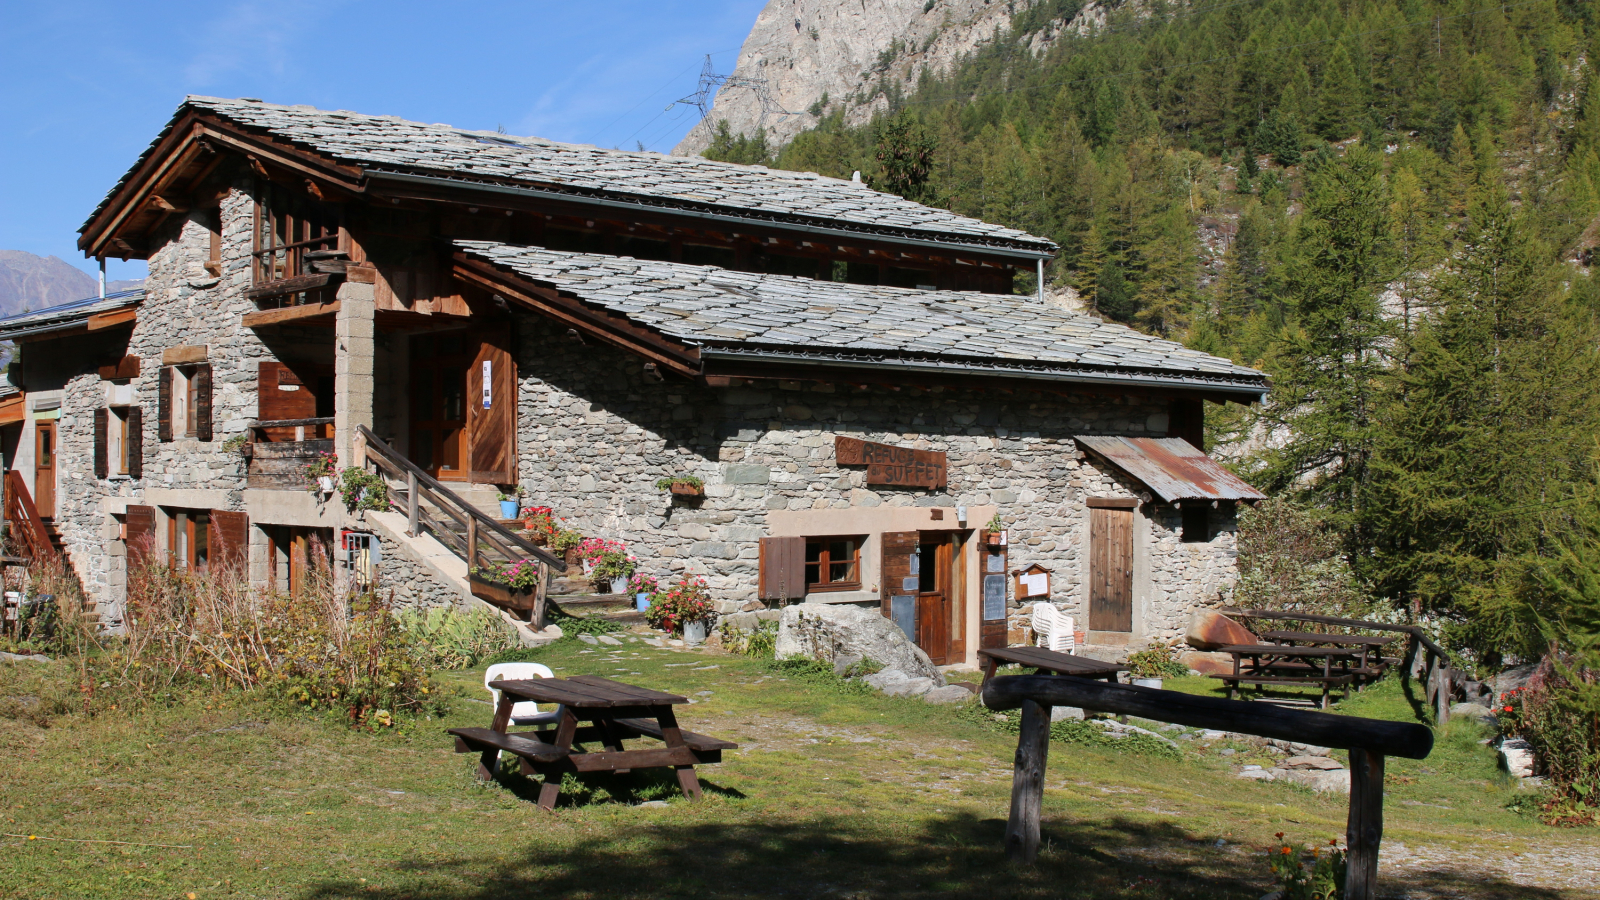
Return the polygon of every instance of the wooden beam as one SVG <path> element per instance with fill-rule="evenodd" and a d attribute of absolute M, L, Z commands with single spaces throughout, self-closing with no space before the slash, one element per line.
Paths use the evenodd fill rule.
<path fill-rule="evenodd" d="M 258 311 L 246 314 L 242 318 L 241 324 L 247 328 L 256 328 L 293 322 L 303 322 L 337 314 L 341 305 L 337 299 L 327 303 L 311 304 Z"/>
<path fill-rule="evenodd" d="M 127 355 L 115 363 L 99 367 L 98 374 L 104 380 L 116 380 L 137 377 L 140 371 L 140 357 Z"/>
<path fill-rule="evenodd" d="M 15 424 L 24 421 L 26 413 L 25 398 L 22 394 L 5 400 L 0 400 L 0 426 Z"/>
<path fill-rule="evenodd" d="M 136 322 L 138 311 L 137 307 L 128 307 L 89 315 L 86 331 L 92 332 L 127 325 L 131 325 Z"/>
<path fill-rule="evenodd" d="M 458 252 L 455 256 L 454 274 L 459 279 L 488 291 L 511 297 L 534 310 L 630 352 L 643 356 L 685 376 L 696 376 L 700 370 L 698 351 L 678 344 L 634 323 L 625 316 L 588 308 L 580 301 L 522 279 L 514 273 L 504 273 Z"/>
<path fill-rule="evenodd" d="M 326 287 L 335 275 L 328 273 L 321 273 L 297 276 L 270 282 L 245 290 L 242 295 L 247 299 L 254 301 Z"/>
<path fill-rule="evenodd" d="M 1350 795 L 1347 825 L 1347 867 L 1344 900 L 1373 900 L 1376 896 L 1377 869 L 1383 822 L 1383 786 L 1385 766 L 1385 756 L 1369 750 L 1351 749 L 1350 754 Z"/>
<path fill-rule="evenodd" d="M 1052 707 L 1027 698 L 1022 703 L 1019 743 L 1015 755 L 1011 803 L 1005 836 L 1007 855 L 1013 863 L 1031 864 L 1036 860 L 1040 839 L 1040 826 L 1044 780 L 1049 747 Z"/>

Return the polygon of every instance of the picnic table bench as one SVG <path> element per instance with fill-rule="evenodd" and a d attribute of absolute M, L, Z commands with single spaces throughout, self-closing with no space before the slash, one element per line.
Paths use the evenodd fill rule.
<path fill-rule="evenodd" d="M 1359 665 L 1351 673 L 1363 677 L 1381 676 L 1391 661 L 1382 657 L 1381 650 L 1396 640 L 1394 636 L 1338 634 L 1281 630 L 1261 632 L 1260 637 L 1269 642 L 1291 646 L 1304 644 L 1309 645 L 1319 644 L 1347 648 L 1360 651 Z M 1380 652 L 1375 659 L 1368 656 L 1374 651 Z"/>
<path fill-rule="evenodd" d="M 736 743 L 681 730 L 672 706 L 689 702 L 687 698 L 590 675 L 566 679 L 544 678 L 493 681 L 489 686 L 501 692 L 491 727 L 447 729 L 455 739 L 456 752 L 480 752 L 477 777 L 491 781 L 501 751 L 517 756 L 524 774 L 543 777 L 537 805 L 551 810 L 558 799 L 562 774 L 602 771 L 624 774 L 636 768 L 673 767 L 685 796 L 698 800 L 702 793 L 693 766 L 720 762 L 722 750 L 738 748 Z M 507 733 L 513 706 L 522 701 L 560 704 L 562 713 L 556 727 L 516 733 Z M 624 750 L 622 740 L 647 737 L 662 741 L 665 747 Z M 604 751 L 586 752 L 583 743 L 600 743 Z"/>
<path fill-rule="evenodd" d="M 1129 671 L 1127 666 L 1105 662 L 1091 658 L 1035 647 L 1011 647 L 978 650 L 978 655 L 986 684 L 1000 664 L 1014 664 L 1034 669 L 1036 674 L 1061 674 L 1116 682 L 1119 673 Z"/>
<path fill-rule="evenodd" d="M 1329 704 L 1329 693 L 1332 686 L 1343 686 L 1347 695 L 1349 685 L 1357 675 L 1349 666 L 1362 656 L 1357 650 L 1334 647 L 1307 647 L 1282 644 L 1227 645 L 1221 649 L 1233 657 L 1233 674 L 1213 674 L 1208 676 L 1222 680 L 1229 686 L 1229 699 L 1236 698 L 1239 684 L 1318 684 L 1322 689 L 1321 706 L 1325 710 Z M 1317 659 L 1321 660 L 1321 666 L 1314 664 Z"/>

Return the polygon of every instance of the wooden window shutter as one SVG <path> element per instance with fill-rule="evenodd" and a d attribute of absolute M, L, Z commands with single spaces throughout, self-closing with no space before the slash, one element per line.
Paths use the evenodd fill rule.
<path fill-rule="evenodd" d="M 172 385 L 173 371 L 171 366 L 164 366 L 159 370 L 158 383 L 158 440 L 165 442 L 173 440 L 172 415 Z"/>
<path fill-rule="evenodd" d="M 805 539 L 799 536 L 761 537 L 759 561 L 759 595 L 762 600 L 787 600 L 805 597 Z"/>
<path fill-rule="evenodd" d="M 261 361 L 258 366 L 258 421 L 282 421 L 313 418 L 317 416 L 316 398 L 313 391 L 289 366 L 277 361 Z M 295 429 L 291 427 L 266 428 L 266 436 L 269 441 L 294 441 Z M 307 438 L 316 438 L 308 428 Z"/>
<path fill-rule="evenodd" d="M 124 441 L 129 477 L 135 479 L 142 478 L 142 409 L 134 405 L 126 410 L 126 425 L 127 431 Z"/>
<path fill-rule="evenodd" d="M 98 479 L 106 479 L 109 474 L 108 431 L 109 410 L 103 408 L 94 409 L 94 476 Z"/>
<path fill-rule="evenodd" d="M 154 558 L 156 550 L 155 543 L 156 516 L 154 507 L 131 505 L 126 510 L 124 543 L 127 549 L 128 564 L 130 571 Z"/>
<path fill-rule="evenodd" d="M 248 557 L 248 518 L 245 513 L 211 509 L 208 530 L 208 544 L 211 554 L 211 566 L 215 567 L 219 565 L 237 577 L 243 578 Z M 221 571 L 213 567 L 213 573 Z"/>
<path fill-rule="evenodd" d="M 471 479 L 480 483 L 513 484 L 517 479 L 517 420 L 518 388 L 516 364 L 510 351 L 511 329 L 508 322 L 499 327 L 481 332 L 479 349 L 467 374 L 467 426 Z M 489 409 L 484 409 L 485 365 L 489 373 Z"/>
<path fill-rule="evenodd" d="M 196 438 L 200 441 L 211 441 L 213 437 L 212 408 L 212 364 L 206 363 L 196 366 L 190 389 L 195 392 L 196 417 Z"/>

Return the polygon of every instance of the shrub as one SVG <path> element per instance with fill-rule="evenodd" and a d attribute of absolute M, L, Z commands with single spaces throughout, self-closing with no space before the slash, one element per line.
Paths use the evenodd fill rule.
<path fill-rule="evenodd" d="M 264 693 L 308 709 L 337 711 L 354 726 L 373 728 L 394 726 L 398 715 L 440 711 L 441 694 L 420 662 L 408 634 L 383 598 L 373 595 L 351 597 L 339 589 L 325 563 L 308 573 L 299 597 L 250 591 L 240 571 L 219 566 L 207 574 L 171 568 L 154 553 L 135 566 L 129 576 L 124 639 L 113 649 L 114 663 L 104 677 L 140 697 L 168 694 L 173 688 L 200 685 Z"/>
<path fill-rule="evenodd" d="M 1540 771 L 1547 777 L 1548 789 L 1540 800 L 1541 816 L 1550 825 L 1600 824 L 1600 719 L 1582 703 L 1570 674 L 1592 686 L 1596 683 L 1596 673 L 1560 665 L 1561 660 L 1548 656 L 1524 688 L 1508 693 L 1497 712 L 1501 733 L 1520 736 L 1528 741 Z"/>
<path fill-rule="evenodd" d="M 580 617 L 571 616 L 552 609 L 547 617 L 549 622 L 560 627 L 563 633 L 563 639 L 574 638 L 580 634 L 598 635 L 616 632 L 623 630 L 623 626 L 609 619 L 595 615 Z"/>
<path fill-rule="evenodd" d="M 462 669 L 473 667 L 486 658 L 503 651 L 519 647 L 520 643 L 514 629 L 496 614 L 484 609 L 465 610 L 454 607 L 434 607 L 425 611 L 403 610 L 399 615 L 399 621 L 408 633 L 420 661 L 429 668 Z"/>
<path fill-rule="evenodd" d="M 1137 676 L 1149 678 L 1172 677 L 1182 677 L 1189 673 L 1188 667 L 1175 659 L 1172 645 L 1153 640 L 1146 649 L 1131 654 L 1128 661 L 1131 672 Z"/>
<path fill-rule="evenodd" d="M 769 659 L 775 658 L 775 650 L 778 631 L 778 623 L 769 621 L 759 621 L 753 630 L 732 628 L 729 623 L 724 622 L 720 629 L 723 647 L 728 651 L 758 658 Z"/>
<path fill-rule="evenodd" d="M 1284 499 L 1269 499 L 1253 509 L 1241 508 L 1239 519 L 1239 578 L 1233 592 L 1233 604 L 1241 608 L 1313 613 L 1371 620 L 1394 621 L 1398 619 L 1386 602 L 1375 599 L 1357 578 L 1341 550 L 1337 534 L 1321 525 L 1311 511 Z"/>
<path fill-rule="evenodd" d="M 709 619 L 714 611 L 710 600 L 708 586 L 701 577 L 685 574 L 674 585 L 653 595 L 649 607 L 646 611 L 646 619 L 653 626 L 671 633 L 680 633 L 685 623 Z"/>

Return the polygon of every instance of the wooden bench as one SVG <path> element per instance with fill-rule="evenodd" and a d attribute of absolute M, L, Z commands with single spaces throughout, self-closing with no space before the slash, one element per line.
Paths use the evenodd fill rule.
<path fill-rule="evenodd" d="M 1235 699 L 1240 683 L 1257 684 L 1289 684 L 1298 685 L 1319 684 L 1322 690 L 1321 707 L 1326 710 L 1328 704 L 1330 688 L 1334 686 L 1348 686 L 1353 680 L 1353 676 L 1344 674 L 1331 676 L 1313 675 L 1291 675 L 1275 676 L 1255 675 L 1213 674 L 1208 677 L 1222 680 L 1229 685 L 1229 699 Z"/>
<path fill-rule="evenodd" d="M 531 739 L 524 735 L 498 732 L 491 728 L 467 727 L 446 730 L 455 738 L 456 752 L 485 752 L 492 749 L 508 752 L 527 761 L 545 764 L 561 762 L 569 756 L 569 751 L 545 742 Z"/>
<path fill-rule="evenodd" d="M 738 748 L 736 743 L 679 729 L 684 742 L 704 762 L 721 762 L 721 750 Z M 639 736 L 650 737 L 659 740 L 665 740 L 662 729 L 658 723 L 647 719 L 625 718 L 614 720 L 614 724 Z"/>

